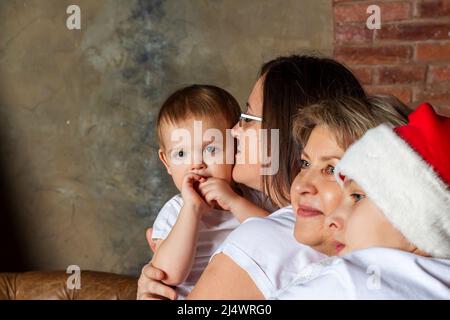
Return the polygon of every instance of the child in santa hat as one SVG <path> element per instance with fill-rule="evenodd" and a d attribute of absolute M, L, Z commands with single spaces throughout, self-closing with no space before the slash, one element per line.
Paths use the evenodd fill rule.
<path fill-rule="evenodd" d="M 279 299 L 450 299 L 450 119 L 437 115 L 429 104 L 422 104 L 410 115 L 408 125 L 393 128 L 384 124 L 368 131 L 361 139 L 349 148 L 335 169 L 335 177 L 343 187 L 344 193 L 340 206 L 326 221 L 332 230 L 340 257 L 330 258 L 301 270 L 296 280 L 289 286 L 277 292 L 272 298 Z"/>

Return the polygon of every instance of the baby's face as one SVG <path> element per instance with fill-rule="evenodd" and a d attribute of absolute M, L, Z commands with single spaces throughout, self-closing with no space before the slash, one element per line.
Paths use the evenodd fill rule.
<path fill-rule="evenodd" d="M 328 217 L 327 222 L 332 232 L 334 239 L 338 242 L 337 249 L 340 256 L 355 250 L 373 247 L 381 247 L 394 248 L 406 251 L 411 251 L 412 246 L 406 239 L 388 220 L 383 213 L 365 193 L 357 183 L 350 179 L 346 178 L 344 182 L 344 193 L 340 204 L 336 210 Z"/>
<path fill-rule="evenodd" d="M 213 120 L 204 118 L 198 119 L 191 118 L 177 124 L 165 124 L 162 129 L 164 144 L 164 149 L 159 149 L 159 155 L 168 172 L 172 177 L 177 188 L 181 191 L 182 183 L 184 176 L 188 173 L 195 173 L 204 177 L 213 177 L 223 179 L 231 183 L 232 170 L 234 159 L 234 146 L 233 139 L 226 125 L 226 121 L 220 117 Z"/>

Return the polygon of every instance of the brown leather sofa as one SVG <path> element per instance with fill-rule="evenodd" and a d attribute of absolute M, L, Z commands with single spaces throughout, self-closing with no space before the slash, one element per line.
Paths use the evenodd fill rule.
<path fill-rule="evenodd" d="M 137 283 L 137 279 L 132 277 L 110 273 L 90 271 L 82 271 L 80 278 L 80 289 L 67 289 L 67 280 L 70 275 L 63 271 L 38 271 L 36 272 L 12 273 L 0 273 L 0 300 L 132 300 L 136 299 Z"/>

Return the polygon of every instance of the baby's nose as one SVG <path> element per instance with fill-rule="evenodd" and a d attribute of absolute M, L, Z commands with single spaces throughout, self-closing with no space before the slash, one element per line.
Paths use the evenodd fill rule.
<path fill-rule="evenodd" d="M 191 170 L 194 171 L 204 170 L 206 167 L 205 163 L 203 162 L 199 162 L 201 163 L 193 163 L 191 166 Z"/>

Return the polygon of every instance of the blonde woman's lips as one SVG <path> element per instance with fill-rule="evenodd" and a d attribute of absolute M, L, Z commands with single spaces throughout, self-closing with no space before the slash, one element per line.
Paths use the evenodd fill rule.
<path fill-rule="evenodd" d="M 312 217 L 324 214 L 319 210 L 315 209 L 315 208 L 302 205 L 300 206 L 299 206 L 296 213 L 300 216 L 303 217 Z"/>

